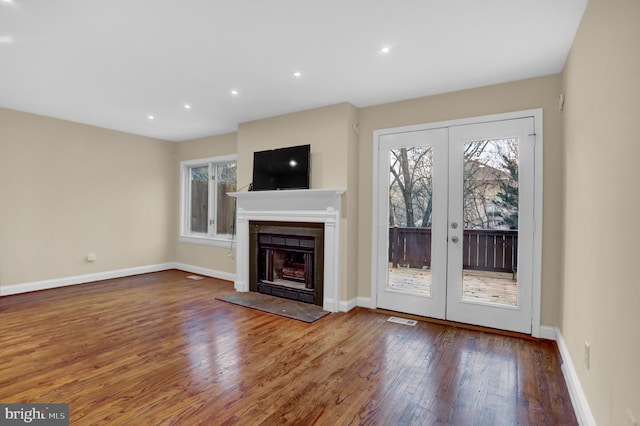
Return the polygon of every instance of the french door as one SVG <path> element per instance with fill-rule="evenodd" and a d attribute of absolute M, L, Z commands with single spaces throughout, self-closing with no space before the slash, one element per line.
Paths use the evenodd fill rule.
<path fill-rule="evenodd" d="M 393 132 L 378 135 L 377 198 L 376 288 L 377 306 L 384 309 L 520 332 L 531 333 L 534 230 L 533 226 L 535 133 L 533 117 Z"/>

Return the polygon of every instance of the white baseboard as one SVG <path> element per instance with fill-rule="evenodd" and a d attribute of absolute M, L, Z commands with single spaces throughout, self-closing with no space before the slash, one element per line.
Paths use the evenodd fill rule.
<path fill-rule="evenodd" d="M 173 268 L 197 274 L 220 279 L 234 282 L 236 279 L 236 275 L 231 273 L 215 270 L 197 266 L 176 262 L 173 263 Z"/>
<path fill-rule="evenodd" d="M 339 304 L 339 311 L 342 312 L 349 312 L 349 311 L 357 306 L 357 299 L 354 298 L 347 301 L 340 301 Z"/>
<path fill-rule="evenodd" d="M 556 341 L 557 339 L 557 327 L 548 326 L 544 326 L 542 325 L 539 329 L 539 336 L 534 336 L 539 338 L 544 339 Z"/>
<path fill-rule="evenodd" d="M 80 284 L 91 282 L 142 274 L 147 273 L 162 271 L 175 268 L 173 263 L 165 263 L 163 264 L 151 265 L 89 274 L 76 276 L 58 278 L 46 280 L 17 284 L 0 287 L 0 296 L 4 296 L 54 288 Z"/>
<path fill-rule="evenodd" d="M 144 266 L 75 276 L 23 283 L 0 287 L 0 296 L 4 296 L 73 285 L 124 277 L 173 269 L 177 269 L 192 273 L 211 277 L 231 281 L 235 281 L 235 274 L 215 270 L 187 264 L 175 262 L 169 262 L 161 264 Z"/>
<path fill-rule="evenodd" d="M 357 300 L 357 306 L 371 309 L 375 309 L 372 298 L 368 297 L 358 297 Z"/>
<path fill-rule="evenodd" d="M 556 342 L 563 362 L 561 367 L 574 409 L 578 422 L 582 426 L 595 426 L 596 424 L 581 385 L 572 361 L 567 347 L 559 329 L 555 327 Z"/>

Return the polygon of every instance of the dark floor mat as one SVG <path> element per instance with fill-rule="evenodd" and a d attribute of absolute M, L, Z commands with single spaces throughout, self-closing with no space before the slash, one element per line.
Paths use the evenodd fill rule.
<path fill-rule="evenodd" d="M 330 313 L 323 310 L 320 306 L 286 299 L 254 292 L 236 292 L 225 296 L 217 297 L 217 299 L 223 301 L 266 312 L 306 322 L 311 323 Z"/>

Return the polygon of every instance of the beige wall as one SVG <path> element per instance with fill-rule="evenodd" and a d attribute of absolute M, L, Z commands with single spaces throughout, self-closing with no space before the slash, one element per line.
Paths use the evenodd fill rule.
<path fill-rule="evenodd" d="M 640 238 L 640 228 L 637 223 L 640 209 L 639 171 L 640 147 L 640 17 L 640 3 L 636 0 L 590 0 L 564 70 L 563 79 L 566 100 L 564 116 L 566 153 L 564 162 L 566 194 L 564 217 L 564 283 L 560 327 L 581 383 L 596 421 L 600 425 L 627 425 L 627 407 L 640 421 L 640 331 L 640 281 L 637 268 Z M 591 364 L 588 370 L 583 363 L 584 341 L 591 345 Z"/>
<path fill-rule="evenodd" d="M 373 180 L 373 131 L 387 128 L 538 108 L 543 108 L 544 142 L 544 205 L 542 275 L 542 295 L 541 320 L 543 325 L 556 325 L 559 318 L 561 263 L 561 253 L 559 242 L 561 227 L 562 187 L 559 183 L 562 177 L 562 128 L 561 117 L 558 107 L 558 98 L 561 92 L 561 79 L 558 75 L 497 85 L 360 109 L 359 174 L 359 207 L 360 211 L 358 273 L 359 283 L 358 294 L 369 298 L 371 291 L 372 200 Z"/>
<path fill-rule="evenodd" d="M 168 142 L 0 108 L 0 265 L 0 282 L 1 286 L 163 263 L 173 260 L 173 244 L 167 231 L 177 221 L 172 194 L 176 179 L 171 152 L 174 145 Z M 85 258 L 90 251 L 97 254 L 97 262 L 89 263 Z"/>
<path fill-rule="evenodd" d="M 228 247 L 216 247 L 178 242 L 179 225 L 177 219 L 176 224 L 172 231 L 171 237 L 176 241 L 175 261 L 231 274 L 235 274 L 235 245 L 232 251 L 230 242 Z M 176 144 L 175 163 L 174 173 L 177 179 L 176 184 L 175 201 L 173 207 L 177 218 L 179 217 L 179 190 L 180 182 L 178 178 L 180 171 L 180 161 L 234 154 L 237 152 L 237 133 L 206 137 Z"/>
<path fill-rule="evenodd" d="M 344 300 L 352 301 L 358 296 L 358 270 L 357 266 L 359 247 L 358 229 L 359 217 L 360 212 L 358 207 L 359 175 L 359 142 L 358 129 L 359 110 L 352 105 L 349 105 L 345 133 L 346 131 L 348 165 L 347 176 L 347 197 L 344 198 L 345 204 L 343 207 L 349 220 L 345 226 L 347 227 L 345 232 L 346 242 L 342 248 L 346 253 L 345 261 L 348 266 L 346 278 L 347 284 L 346 293 L 342 296 Z"/>
<path fill-rule="evenodd" d="M 347 129 L 352 125 L 347 123 L 353 106 L 347 103 L 335 105 L 298 112 L 240 124 L 238 128 L 238 177 L 239 187 L 248 184 L 252 178 L 253 152 L 262 150 L 307 144 L 311 144 L 311 188 L 345 188 L 348 180 Z"/>
<path fill-rule="evenodd" d="M 357 138 L 353 129 L 358 110 L 350 103 L 339 104 L 240 124 L 238 128 L 238 181 L 240 186 L 248 184 L 252 180 L 253 151 L 307 144 L 311 144 L 311 189 L 328 188 L 343 188 L 347 190 L 343 199 L 344 207 L 342 212 L 341 229 L 342 258 L 341 263 L 341 300 L 349 300 L 356 296 L 357 270 L 347 259 L 355 259 L 357 239 L 357 178 L 350 166 L 358 161 L 354 156 L 356 152 Z"/>

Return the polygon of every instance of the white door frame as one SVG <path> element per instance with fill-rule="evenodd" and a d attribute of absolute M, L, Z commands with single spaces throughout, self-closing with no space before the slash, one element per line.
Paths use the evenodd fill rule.
<path fill-rule="evenodd" d="M 374 174 L 378 171 L 379 155 L 379 136 L 403 132 L 426 130 L 437 128 L 489 122 L 529 117 L 533 117 L 536 137 L 534 159 L 534 220 L 532 282 L 532 337 L 540 337 L 541 289 L 542 228 L 543 194 L 543 109 L 533 109 L 519 111 L 422 124 L 377 130 L 373 131 L 373 161 L 372 234 L 371 269 L 371 304 L 373 308 L 378 307 L 377 294 L 379 280 L 386 277 L 380 277 L 377 270 L 378 252 L 382 243 L 381 238 L 386 238 L 385 234 L 378 229 L 379 223 L 378 203 L 380 190 L 379 181 Z"/>

